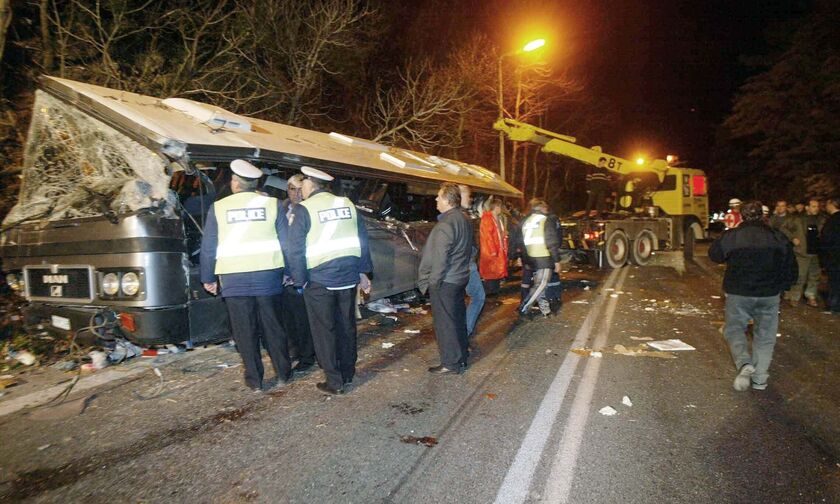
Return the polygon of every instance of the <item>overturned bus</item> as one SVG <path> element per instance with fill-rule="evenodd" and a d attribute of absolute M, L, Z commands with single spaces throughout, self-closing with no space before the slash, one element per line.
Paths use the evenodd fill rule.
<path fill-rule="evenodd" d="M 238 158 L 247 159 L 264 171 L 265 192 L 307 164 L 336 176 L 332 191 L 351 197 L 363 214 L 369 231 L 374 268 L 372 300 L 414 290 L 421 247 L 434 219 L 434 195 L 441 181 L 470 185 L 478 194 L 520 197 L 520 192 L 482 167 L 367 141 L 338 133 L 323 133 L 236 115 L 221 108 L 185 99 L 160 99 L 52 77 L 43 77 L 36 98 L 24 156 L 23 179 L 17 205 L 5 217 L 0 238 L 0 253 L 8 284 L 29 302 L 24 310 L 26 325 L 64 334 L 87 331 L 105 339 L 119 337 L 141 344 L 190 342 L 196 344 L 229 337 L 228 317 L 220 299 L 206 294 L 198 277 L 198 253 L 205 214 L 215 199 L 225 196 L 230 178 L 229 161 Z"/>

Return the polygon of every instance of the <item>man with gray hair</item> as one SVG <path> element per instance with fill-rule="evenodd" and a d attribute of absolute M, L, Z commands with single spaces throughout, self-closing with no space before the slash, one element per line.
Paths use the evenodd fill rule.
<path fill-rule="evenodd" d="M 723 286 L 726 294 L 724 334 L 729 344 L 731 355 L 738 371 L 733 384 L 736 391 L 746 391 L 752 383 L 752 389 L 762 390 L 766 388 L 778 327 L 780 294 L 789 288 L 797 279 L 798 269 L 791 242 L 779 231 L 771 228 L 763 219 L 761 202 L 751 201 L 741 207 L 742 224 L 726 232 L 711 245 L 708 255 L 712 261 L 726 264 Z M 746 335 L 750 319 L 754 321 L 752 348 L 750 352 Z"/>

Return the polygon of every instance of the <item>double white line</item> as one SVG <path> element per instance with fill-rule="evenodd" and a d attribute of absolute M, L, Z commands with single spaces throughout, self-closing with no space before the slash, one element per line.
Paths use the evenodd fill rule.
<path fill-rule="evenodd" d="M 498 492 L 495 500 L 497 504 L 523 503 L 528 497 L 533 478 L 579 363 L 584 358 L 569 351 L 548 389 Z M 600 365 L 600 359 L 588 359 L 569 417 L 560 445 L 553 460 L 543 499 L 547 502 L 567 502 L 574 474 L 574 469 Z M 603 307 L 604 328 L 596 336 L 593 347 L 602 346 L 606 341 L 609 327 L 618 299 L 602 295 L 595 302 L 571 344 L 572 348 L 586 346 L 601 319 Z M 614 269 L 607 279 L 601 292 L 606 295 L 607 288 L 621 289 L 629 269 Z"/>

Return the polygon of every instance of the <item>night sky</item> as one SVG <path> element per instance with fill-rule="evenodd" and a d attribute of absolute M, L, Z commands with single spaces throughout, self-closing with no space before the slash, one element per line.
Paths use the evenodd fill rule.
<path fill-rule="evenodd" d="M 661 0 L 518 1 L 468 0 L 456 3 L 427 0 L 419 7 L 396 7 L 397 16 L 421 16 L 413 25 L 413 51 L 442 51 L 456 47 L 463 35 L 474 29 L 482 30 L 501 48 L 510 50 L 537 36 L 547 39 L 545 57 L 557 68 L 568 68 L 573 74 L 586 80 L 591 94 L 609 105 L 617 115 L 616 124 L 603 138 L 583 139 L 602 145 L 607 152 L 626 157 L 641 153 L 658 158 L 673 153 L 697 168 L 708 168 L 715 129 L 729 111 L 735 93 L 744 80 L 762 69 L 744 64 L 741 57 L 767 55 L 773 50 L 764 33 L 770 27 L 789 25 L 805 12 L 808 2 L 801 0 L 728 0 L 691 1 Z M 425 44 L 416 31 L 429 29 Z"/>

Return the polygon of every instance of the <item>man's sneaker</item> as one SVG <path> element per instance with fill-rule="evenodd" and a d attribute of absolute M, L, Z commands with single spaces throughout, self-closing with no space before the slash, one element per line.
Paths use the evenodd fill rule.
<path fill-rule="evenodd" d="M 752 384 L 752 388 L 756 390 L 765 390 L 767 387 L 767 383 L 757 383 L 753 382 Z"/>
<path fill-rule="evenodd" d="M 733 386 L 736 391 L 745 391 L 749 389 L 751 381 L 751 377 L 755 371 L 754 365 L 749 364 L 745 364 L 740 370 L 736 376 L 734 381 Z"/>

